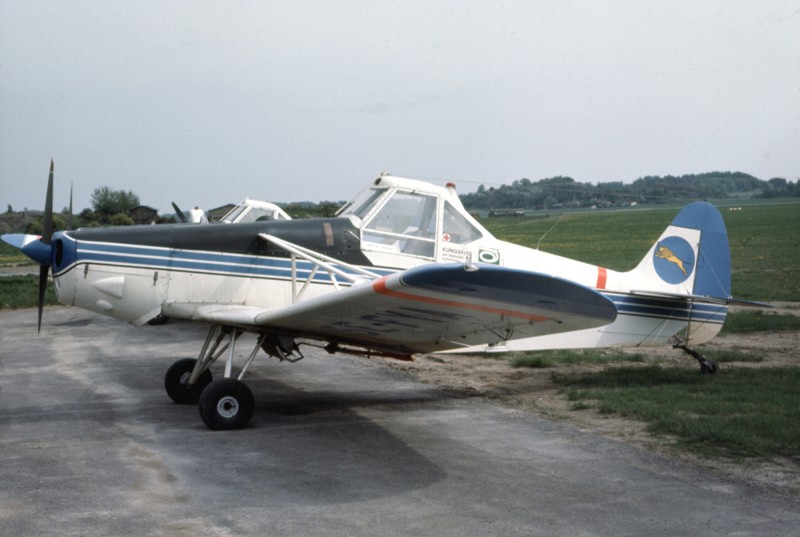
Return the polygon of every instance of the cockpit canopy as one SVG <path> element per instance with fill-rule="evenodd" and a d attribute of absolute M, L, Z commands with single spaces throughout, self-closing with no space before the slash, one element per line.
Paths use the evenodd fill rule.
<path fill-rule="evenodd" d="M 337 216 L 350 217 L 362 231 L 361 242 L 362 249 L 388 253 L 395 253 L 432 259 L 440 259 L 442 249 L 459 250 L 484 238 L 491 238 L 490 234 L 467 213 L 460 201 L 452 185 L 443 188 L 419 181 L 383 175 L 375 180 L 373 184 L 340 209 Z"/>
<path fill-rule="evenodd" d="M 269 220 L 291 220 L 291 217 L 282 209 L 278 206 L 272 203 L 247 198 L 238 204 L 221 218 L 221 222 L 228 223 L 244 223 Z"/>

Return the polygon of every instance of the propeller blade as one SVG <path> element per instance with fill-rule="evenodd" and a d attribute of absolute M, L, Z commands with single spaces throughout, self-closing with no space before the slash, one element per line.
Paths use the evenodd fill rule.
<path fill-rule="evenodd" d="M 40 333 L 41 329 L 43 311 L 47 284 L 49 272 L 49 266 L 42 265 L 40 266 L 39 279 L 38 309 L 38 328 L 37 333 Z"/>
<path fill-rule="evenodd" d="M 179 207 L 177 205 L 175 202 L 172 202 L 172 205 L 175 211 L 176 211 L 176 215 L 182 223 L 187 223 L 187 221 L 186 217 Z"/>
<path fill-rule="evenodd" d="M 53 194 L 54 172 L 54 161 L 51 159 L 50 169 L 46 197 L 42 232 L 41 243 L 47 246 L 47 261 L 41 263 L 39 274 L 38 305 L 38 332 L 40 332 L 47 283 L 50 267 L 51 244 L 54 229 L 53 218 Z"/>
<path fill-rule="evenodd" d="M 46 196 L 42 234 L 42 238 L 41 239 L 44 244 L 50 245 L 53 233 L 53 187 L 54 163 L 52 159 L 51 160 L 50 171 Z"/>
<path fill-rule="evenodd" d="M 73 183 L 71 182 L 70 190 L 69 207 L 68 219 L 67 228 L 68 230 L 72 230 L 73 216 Z"/>

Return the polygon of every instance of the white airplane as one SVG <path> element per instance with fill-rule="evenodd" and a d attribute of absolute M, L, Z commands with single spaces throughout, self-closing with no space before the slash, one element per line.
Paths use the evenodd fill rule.
<path fill-rule="evenodd" d="M 713 205 L 703 202 L 691 203 L 678 214 L 633 270 L 619 272 L 498 240 L 464 209 L 451 182 L 444 186 L 383 174 L 330 218 L 193 226 L 169 225 L 79 229 L 52 233 L 52 163 L 42 236 L 14 234 L 1 236 L 40 264 L 39 327 L 41 322 L 44 287 L 51 268 L 58 301 L 140 325 L 161 315 L 210 325 L 197 359 L 182 359 L 171 365 L 165 376 L 166 393 L 177 403 L 199 404 L 202 419 L 212 430 L 246 427 L 254 411 L 254 396 L 242 379 L 260 349 L 281 360 L 298 361 L 304 345 L 324 346 L 327 351 L 409 358 L 416 353 L 482 351 L 502 345 L 511 351 L 548 349 L 672 345 L 693 354 L 704 372 L 715 372 L 718 366 L 690 348 L 715 336 L 723 325 L 731 298 L 729 246 L 723 218 Z M 243 333 L 255 334 L 256 340 L 238 373 L 234 374 L 235 344 Z M 224 355 L 224 378 L 214 380 L 208 366 Z"/>
<path fill-rule="evenodd" d="M 291 217 L 280 207 L 273 203 L 247 198 L 245 198 L 224 215 L 219 222 L 228 223 L 243 223 L 268 220 L 291 220 Z M 173 202 L 172 204 L 177 216 L 181 223 L 210 223 L 205 211 L 196 206 L 188 212 L 189 217 Z"/>
<path fill-rule="evenodd" d="M 246 198 L 238 204 L 223 216 L 220 221 L 224 223 L 243 223 L 270 220 L 291 220 L 291 217 L 280 207 L 274 203 Z"/>

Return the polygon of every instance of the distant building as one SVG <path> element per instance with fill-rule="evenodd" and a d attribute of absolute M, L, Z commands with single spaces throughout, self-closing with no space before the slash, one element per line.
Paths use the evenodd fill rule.
<path fill-rule="evenodd" d="M 523 208 L 491 208 L 488 214 L 489 217 L 508 216 L 524 216 L 525 212 Z"/>
<path fill-rule="evenodd" d="M 129 211 L 129 215 L 135 224 L 151 224 L 156 223 L 158 217 L 158 213 L 157 209 L 143 205 L 139 205 Z"/>

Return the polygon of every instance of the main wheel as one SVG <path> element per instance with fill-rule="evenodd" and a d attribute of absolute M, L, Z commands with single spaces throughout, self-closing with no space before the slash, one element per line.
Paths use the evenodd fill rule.
<path fill-rule="evenodd" d="M 187 384 L 190 378 L 196 363 L 195 359 L 188 358 L 179 360 L 172 364 L 165 374 L 164 382 L 166 391 L 170 398 L 175 402 L 179 404 L 196 404 L 199 400 L 202 391 L 212 382 L 213 378 L 211 373 L 208 369 L 202 373 L 194 385 L 190 386 Z"/>
<path fill-rule="evenodd" d="M 213 381 L 201 393 L 199 403 L 199 411 L 202 419 L 210 429 L 215 430 L 241 429 L 247 425 L 253 414 L 255 405 L 253 394 L 246 384 L 236 379 L 225 378 Z"/>

